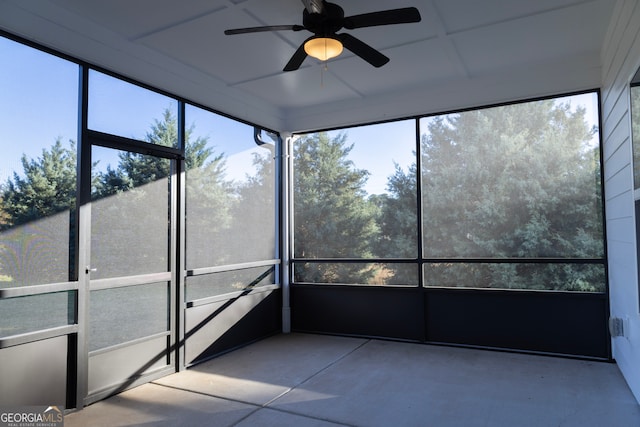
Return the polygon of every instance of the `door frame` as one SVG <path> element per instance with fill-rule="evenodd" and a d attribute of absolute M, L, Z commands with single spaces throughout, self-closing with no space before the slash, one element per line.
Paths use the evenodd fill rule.
<path fill-rule="evenodd" d="M 78 327 L 76 351 L 75 384 L 75 407 L 80 408 L 115 393 L 153 380 L 182 369 L 183 357 L 182 343 L 184 334 L 181 330 L 184 317 L 184 309 L 181 297 L 184 293 L 184 257 L 182 249 L 184 245 L 184 156 L 183 152 L 184 138 L 182 132 L 178 132 L 178 148 L 155 145 L 146 142 L 109 134 L 88 129 L 88 94 L 89 68 L 83 65 L 80 70 L 80 95 L 78 158 L 78 178 L 76 247 L 80 249 L 76 258 L 76 269 L 78 273 L 77 312 L 76 318 Z M 124 283 L 132 284 L 139 280 L 160 278 L 169 282 L 169 294 L 168 315 L 169 329 L 167 334 L 159 334 L 122 344 L 115 350 L 126 354 L 126 349 L 144 346 L 144 341 L 162 341 L 162 336 L 166 336 L 167 365 L 139 376 L 127 379 L 124 383 L 111 386 L 93 393 L 89 389 L 89 362 L 90 358 L 89 341 L 90 319 L 89 315 L 91 286 L 90 274 L 91 246 L 91 189 L 92 159 L 91 150 L 96 146 L 154 156 L 171 160 L 170 179 L 170 196 L 169 255 L 168 272 L 143 276 L 119 277 Z M 178 122 L 179 130 L 184 122 L 184 102 L 178 100 Z"/>

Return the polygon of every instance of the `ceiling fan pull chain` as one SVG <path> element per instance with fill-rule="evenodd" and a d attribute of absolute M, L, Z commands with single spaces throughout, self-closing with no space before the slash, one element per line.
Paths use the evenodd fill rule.
<path fill-rule="evenodd" d="M 323 61 L 323 63 L 320 68 L 320 87 L 323 88 L 324 86 L 324 74 L 327 70 L 328 72 L 328 65 L 327 61 Z"/>

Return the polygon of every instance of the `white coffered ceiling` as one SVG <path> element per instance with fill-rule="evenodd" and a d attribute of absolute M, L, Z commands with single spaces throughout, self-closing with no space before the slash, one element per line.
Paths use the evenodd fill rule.
<path fill-rule="evenodd" d="M 374 121 L 598 87 L 600 83 L 600 52 L 616 0 L 336 0 L 347 16 L 381 10 L 411 6 L 418 7 L 423 19 L 420 23 L 356 29 L 348 32 L 383 52 L 392 61 L 377 69 L 347 51 L 326 66 L 308 57 L 298 71 L 282 73 L 282 68 L 309 33 L 288 31 L 224 36 L 223 31 L 229 28 L 302 23 L 303 2 L 295 0 L 0 0 L 0 28 L 12 33 L 223 112 L 275 130 L 294 131 L 341 126 L 345 124 Z"/>

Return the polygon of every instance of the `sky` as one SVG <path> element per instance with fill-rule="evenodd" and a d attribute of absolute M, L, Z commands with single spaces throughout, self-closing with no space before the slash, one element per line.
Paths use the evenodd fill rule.
<path fill-rule="evenodd" d="M 386 192 L 387 178 L 395 173 L 395 164 L 399 165 L 406 172 L 411 164 L 415 162 L 415 151 L 416 147 L 415 134 L 415 120 L 404 120 L 373 125 L 355 127 L 328 132 L 331 137 L 342 132 L 347 134 L 346 144 L 354 144 L 349 156 L 357 169 L 365 169 L 371 172 L 368 179 L 365 189 L 369 194 L 381 194 Z"/>
<path fill-rule="evenodd" d="M 19 45 L 14 42 L 0 38 L 0 58 L 12 60 L 3 60 L 0 69 L 0 128 L 2 132 L 2 155 L 0 161 L 0 179 L 4 183 L 8 175 L 14 170 L 22 170 L 20 159 L 23 153 L 30 157 L 35 157 L 41 154 L 42 148 L 51 146 L 59 136 L 64 141 L 76 139 L 77 127 L 77 66 L 68 63 Z M 24 64 L 33 64 L 40 68 L 29 67 Z"/>
<path fill-rule="evenodd" d="M 78 65 L 0 37 L 0 57 L 13 59 L 3 61 L 0 70 L 0 128 L 2 132 L 2 154 L 0 158 L 0 182 L 5 183 L 14 171 L 22 171 L 20 159 L 23 154 L 30 158 L 40 157 L 44 148 L 49 148 L 59 137 L 64 144 L 77 139 Z M 113 78 L 95 71 L 90 72 L 89 128 L 142 140 L 156 119 L 160 119 L 166 108 L 176 111 L 177 102 L 173 99 Z M 356 168 L 371 171 L 365 190 L 371 195 L 385 192 L 387 178 L 395 173 L 395 163 L 405 170 L 414 162 L 415 140 L 415 119 L 345 129 L 348 144 L 354 143 L 350 156 Z M 207 137 L 217 153 L 224 152 L 227 157 L 227 179 L 243 180 L 251 168 L 251 152 L 261 152 L 253 141 L 253 127 L 192 106 L 187 106 L 186 123 L 194 126 L 194 136 Z M 572 106 L 585 105 L 590 124 L 598 125 L 597 98 L 593 93 L 560 99 L 564 102 L 570 101 Z M 111 162 L 114 167 L 118 160 L 115 151 Z M 103 159 L 101 167 L 105 168 L 109 159 Z M 342 131 L 330 131 L 333 136 Z"/>
<path fill-rule="evenodd" d="M 4 183 L 14 172 L 23 170 L 20 160 L 23 154 L 32 159 L 41 157 L 43 149 L 51 147 L 59 137 L 67 148 L 69 140 L 77 141 L 78 117 L 78 66 L 62 59 L 49 55 L 0 37 L 0 58 L 12 58 L 12 61 L 3 61 L 0 70 L 0 128 L 2 132 L 2 154 L 0 158 L 0 182 Z M 92 70 L 89 77 L 90 85 L 89 112 L 88 122 L 91 129 L 142 140 L 156 119 L 161 118 L 165 109 L 170 108 L 176 114 L 177 102 L 173 99 L 116 79 Z M 257 147 L 253 141 L 253 127 L 189 105 L 186 112 L 186 125 L 195 125 L 194 136 L 207 137 L 217 153 L 224 152 L 228 157 L 227 163 L 228 179 L 241 180 L 245 178 L 247 166 L 251 164 L 251 154 Z M 118 163 L 115 150 L 111 165 Z M 106 163 L 109 159 L 103 158 L 101 167 L 106 169 Z"/>

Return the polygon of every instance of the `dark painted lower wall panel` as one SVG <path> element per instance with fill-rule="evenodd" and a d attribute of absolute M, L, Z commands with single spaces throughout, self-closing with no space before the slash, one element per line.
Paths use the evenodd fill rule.
<path fill-rule="evenodd" d="M 211 304 L 187 309 L 186 314 L 186 364 L 190 365 L 199 363 L 238 347 L 282 331 L 282 294 L 281 289 L 266 291 L 256 291 L 249 294 Z"/>
<path fill-rule="evenodd" d="M 293 285 L 291 291 L 292 331 L 374 337 L 493 348 L 531 352 L 538 352 L 604 359 L 610 358 L 610 340 L 607 327 L 607 295 L 589 294 L 492 290 L 426 288 L 387 288 L 323 285 Z"/>
<path fill-rule="evenodd" d="M 427 341 L 435 342 L 490 347 L 600 358 L 610 358 L 608 327 L 606 295 L 582 294 L 569 294 L 480 290 L 448 289 L 427 289 L 425 295 Z"/>
<path fill-rule="evenodd" d="M 375 337 L 419 341 L 424 340 L 423 306 L 420 289 L 361 287 L 355 287 L 324 285 L 296 285 L 291 287 L 291 308 L 292 330 L 296 331 Z"/>

